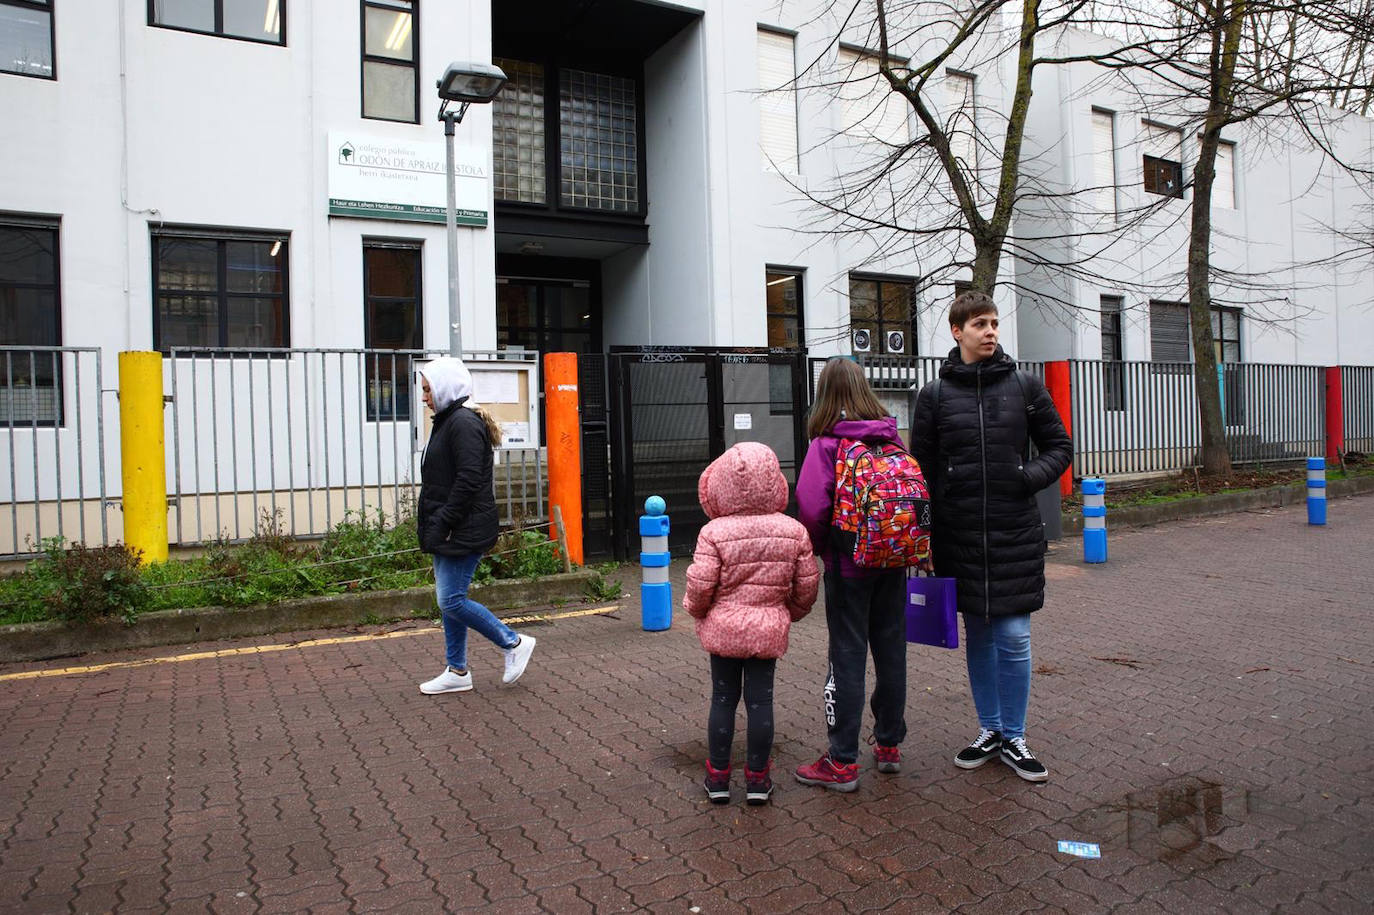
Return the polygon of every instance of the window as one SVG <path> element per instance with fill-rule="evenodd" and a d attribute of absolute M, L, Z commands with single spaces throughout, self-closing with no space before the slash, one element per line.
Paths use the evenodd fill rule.
<path fill-rule="evenodd" d="M 1235 188 L 1235 143 L 1223 141 L 1218 144 L 1214 170 L 1215 174 L 1211 202 L 1213 208 L 1236 209 Z"/>
<path fill-rule="evenodd" d="M 560 137 L 560 206 L 624 213 L 639 213 L 637 88 L 633 79 L 564 68 L 560 73 L 559 123 Z"/>
<path fill-rule="evenodd" d="M 226 348 L 289 347 L 288 267 L 289 237 L 284 234 L 259 234 L 194 230 L 158 229 L 152 236 L 153 285 L 154 296 L 153 347 L 165 352 L 174 347 L 204 346 Z"/>
<path fill-rule="evenodd" d="M 794 36 L 760 27 L 758 31 L 758 67 L 760 119 L 760 142 L 765 170 L 794 175 L 799 173 L 799 153 L 798 149 Z"/>
<path fill-rule="evenodd" d="M 148 25 L 280 45 L 285 45 L 285 30 L 284 25 L 286 0 L 148 0 Z"/>
<path fill-rule="evenodd" d="M 849 136 L 861 139 L 874 139 L 890 145 L 903 145 L 910 141 L 909 106 L 905 99 L 891 91 L 891 87 L 879 71 L 879 57 L 866 51 L 841 47 L 838 56 L 839 71 L 837 78 L 844 82 L 839 88 L 842 118 L 841 131 Z"/>
<path fill-rule="evenodd" d="M 51 79 L 55 78 L 54 59 L 54 25 L 51 0 L 0 0 L 0 72 Z"/>
<path fill-rule="evenodd" d="M 1151 360 L 1155 362 L 1185 363 L 1191 361 L 1191 350 L 1188 305 L 1181 303 L 1150 301 Z"/>
<path fill-rule="evenodd" d="M 545 70 L 540 64 L 499 58 L 493 62 L 506 73 L 508 81 L 493 102 L 493 128 L 495 196 L 498 200 L 544 204 L 546 201 Z"/>
<path fill-rule="evenodd" d="M 58 228 L 56 221 L 0 217 L 0 345 L 53 347 L 61 345 Z M 60 358 L 51 352 L 12 350 L 0 353 L 0 425 L 52 425 L 61 423 Z"/>
<path fill-rule="evenodd" d="M 1122 317 L 1123 297 L 1103 295 L 1100 299 L 1100 326 L 1103 367 L 1103 405 L 1106 410 L 1119 411 L 1124 410 L 1124 367 L 1123 363 Z"/>
<path fill-rule="evenodd" d="M 947 70 L 945 84 L 949 113 L 945 128 L 954 158 L 960 162 L 965 169 L 976 171 L 978 142 L 976 121 L 975 78 L 971 75 Z"/>
<path fill-rule="evenodd" d="M 508 74 L 508 83 L 493 105 L 493 138 L 496 181 L 495 196 L 498 201 L 541 205 L 550 209 L 592 211 L 616 216 L 643 216 L 641 177 L 642 127 L 639 106 L 639 82 L 630 76 L 597 73 L 498 57 L 494 62 Z"/>
<path fill-rule="evenodd" d="M 770 267 L 766 269 L 766 286 L 767 344 L 770 348 L 797 349 L 804 347 L 804 336 L 802 286 L 802 273 L 798 270 Z"/>
<path fill-rule="evenodd" d="M 364 0 L 362 7 L 362 117 L 367 118 L 418 123 L 418 41 L 415 3 L 411 0 Z"/>
<path fill-rule="evenodd" d="M 914 327 L 915 315 L 915 281 L 910 279 L 865 277 L 850 274 L 850 316 L 851 348 L 854 353 L 877 353 L 893 355 L 916 355 Z"/>
<path fill-rule="evenodd" d="M 1176 198 L 1183 198 L 1183 177 L 1181 159 L 1182 134 L 1179 130 L 1145 122 L 1143 126 L 1143 179 L 1145 192 Z"/>
<path fill-rule="evenodd" d="M 1096 210 L 1104 214 L 1115 215 L 1118 211 L 1116 188 L 1117 182 L 1115 155 L 1116 144 L 1115 140 L 1114 117 L 1112 112 L 1094 108 L 1092 112 L 1092 183 L 1093 205 Z"/>
<path fill-rule="evenodd" d="M 418 243 L 367 240 L 363 247 L 364 279 L 364 346 L 369 350 L 393 349 L 406 350 L 420 349 L 423 345 L 421 247 Z M 366 355 L 367 415 L 369 420 L 409 420 L 411 416 L 411 356 L 387 356 L 373 352 Z"/>
<path fill-rule="evenodd" d="M 1240 337 L 1241 309 L 1234 307 L 1213 306 L 1211 310 L 1211 319 L 1216 361 L 1220 363 L 1237 363 L 1241 361 L 1241 342 Z"/>

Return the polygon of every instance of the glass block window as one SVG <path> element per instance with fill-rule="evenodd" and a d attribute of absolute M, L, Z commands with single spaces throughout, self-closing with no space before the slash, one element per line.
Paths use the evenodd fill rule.
<path fill-rule="evenodd" d="M 561 167 L 560 206 L 624 213 L 636 213 L 640 210 L 638 168 L 636 86 L 633 79 L 567 69 L 560 71 L 560 157 Z"/>
<path fill-rule="evenodd" d="M 493 129 L 495 184 L 495 197 L 499 200 L 542 204 L 546 202 L 545 96 L 545 73 L 543 65 L 508 59 L 497 59 L 493 62 L 506 73 L 508 81 L 493 103 Z"/>

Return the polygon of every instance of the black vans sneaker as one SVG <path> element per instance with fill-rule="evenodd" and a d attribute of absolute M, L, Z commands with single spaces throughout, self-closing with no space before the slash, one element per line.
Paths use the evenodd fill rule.
<path fill-rule="evenodd" d="M 1036 759 L 1028 748 L 1023 737 L 1002 739 L 1000 752 L 1002 761 L 1011 767 L 1021 779 L 1033 782 L 1042 782 L 1047 780 L 1048 774 L 1046 767 Z"/>
<path fill-rule="evenodd" d="M 983 728 L 977 738 L 968 746 L 959 752 L 954 759 L 955 765 L 961 768 L 968 769 L 978 768 L 998 754 L 1002 744 L 1001 733 Z"/>

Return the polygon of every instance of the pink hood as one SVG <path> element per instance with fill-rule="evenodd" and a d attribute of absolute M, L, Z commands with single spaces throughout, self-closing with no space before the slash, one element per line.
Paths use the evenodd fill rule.
<path fill-rule="evenodd" d="M 768 446 L 757 442 L 742 442 L 735 445 L 710 464 L 699 478 L 698 491 L 699 501 L 708 516 L 713 519 L 734 515 L 753 515 L 780 512 L 786 508 L 789 492 L 787 481 L 782 474 L 777 456 Z"/>
<path fill-rule="evenodd" d="M 727 657 L 777 658 L 786 652 L 790 623 L 809 612 L 817 597 L 819 572 L 805 527 L 781 512 L 787 505 L 789 488 L 774 452 L 762 443 L 746 442 L 734 446 L 702 472 L 698 488 L 700 502 L 711 520 L 700 532 L 693 562 L 688 569 L 684 608 L 696 619 L 697 635 L 706 651 Z"/>

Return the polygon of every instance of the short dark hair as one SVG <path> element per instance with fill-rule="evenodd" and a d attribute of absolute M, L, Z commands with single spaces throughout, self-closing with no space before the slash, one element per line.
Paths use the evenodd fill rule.
<path fill-rule="evenodd" d="M 986 293 L 975 291 L 965 291 L 956 296 L 950 308 L 949 320 L 952 327 L 962 327 L 970 319 L 985 314 L 998 314 L 998 309 L 993 299 Z"/>

